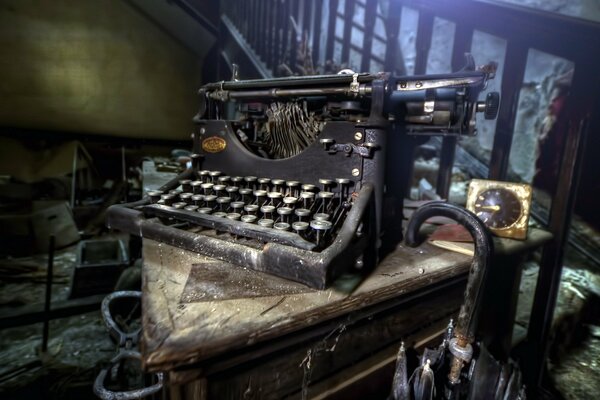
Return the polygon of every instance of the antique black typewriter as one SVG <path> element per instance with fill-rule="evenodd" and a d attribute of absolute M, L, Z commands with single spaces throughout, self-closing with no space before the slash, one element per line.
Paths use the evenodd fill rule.
<path fill-rule="evenodd" d="M 395 77 L 387 74 L 356 73 L 349 71 L 334 75 L 224 81 L 205 85 L 200 90 L 200 109 L 194 120 L 192 167 L 157 191 L 136 203 L 112 206 L 108 213 L 108 226 L 199 253 L 227 262 L 273 274 L 317 288 L 324 288 L 345 270 L 354 267 L 366 269 L 375 265 L 382 251 L 401 240 L 402 204 L 412 162 L 412 150 L 421 135 L 473 135 L 475 131 L 475 112 L 484 112 L 487 119 L 496 117 L 499 100 L 498 93 L 490 93 L 483 102 L 478 101 L 478 96 L 496 70 L 493 64 L 477 69 L 470 58 L 469 67 L 455 74 Z"/>

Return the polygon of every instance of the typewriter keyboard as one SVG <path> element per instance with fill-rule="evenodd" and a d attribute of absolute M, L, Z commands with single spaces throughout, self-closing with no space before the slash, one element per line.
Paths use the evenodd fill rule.
<path fill-rule="evenodd" d="M 301 249 L 318 251 L 328 246 L 334 239 L 353 203 L 353 182 L 348 179 L 319 179 L 319 185 L 307 184 L 298 181 L 255 177 L 256 176 L 228 176 L 219 171 L 201 170 L 198 174 L 199 180 L 180 180 L 178 188 L 168 192 L 156 191 L 147 192 L 152 204 L 143 208 L 145 215 L 160 218 L 163 223 L 189 229 L 194 228 L 200 233 L 227 238 L 229 240 L 253 240 L 261 243 L 274 242 L 293 246 Z"/>

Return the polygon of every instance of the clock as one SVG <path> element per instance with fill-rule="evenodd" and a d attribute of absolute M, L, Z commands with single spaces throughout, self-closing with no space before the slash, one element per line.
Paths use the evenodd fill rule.
<path fill-rule="evenodd" d="M 495 235 L 502 237 L 517 239 L 526 239 L 532 194 L 531 185 L 507 182 L 473 179 L 469 186 L 466 208 L 476 214 Z"/>

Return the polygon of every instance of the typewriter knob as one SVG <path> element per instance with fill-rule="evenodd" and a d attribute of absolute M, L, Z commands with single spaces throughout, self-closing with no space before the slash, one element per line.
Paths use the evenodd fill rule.
<path fill-rule="evenodd" d="M 476 109 L 479 112 L 483 112 L 485 120 L 492 120 L 496 118 L 498 114 L 500 101 L 500 96 L 498 92 L 489 92 L 486 97 L 485 102 L 478 102 Z"/>
<path fill-rule="evenodd" d="M 330 138 L 323 138 L 318 141 L 323 145 L 324 150 L 329 151 L 330 147 L 335 143 L 335 140 Z"/>

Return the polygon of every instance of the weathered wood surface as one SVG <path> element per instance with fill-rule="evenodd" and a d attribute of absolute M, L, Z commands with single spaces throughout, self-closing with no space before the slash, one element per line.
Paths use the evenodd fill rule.
<path fill-rule="evenodd" d="M 415 249 L 407 248 L 400 244 L 355 290 L 349 292 L 340 284 L 323 291 L 314 290 L 302 285 L 251 270 L 227 264 L 193 253 L 146 239 L 144 243 L 143 296 L 143 355 L 145 366 L 152 370 L 170 370 L 178 366 L 191 364 L 238 350 L 343 316 L 402 296 L 406 297 L 427 287 L 462 275 L 467 271 L 470 261 L 466 256 L 436 248 L 427 244 Z M 528 247 L 528 242 L 511 241 L 496 248 L 511 252 Z M 539 235 L 531 231 L 533 240 Z"/>

